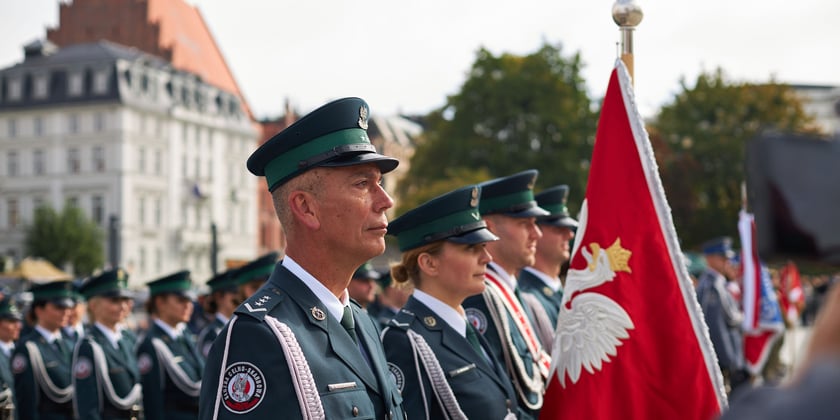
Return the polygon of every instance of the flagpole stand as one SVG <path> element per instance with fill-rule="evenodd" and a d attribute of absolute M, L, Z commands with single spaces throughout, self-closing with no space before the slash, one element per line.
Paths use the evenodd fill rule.
<path fill-rule="evenodd" d="M 642 21 L 643 13 L 640 6 L 633 0 L 617 0 L 612 7 L 612 14 L 614 22 L 619 26 L 621 34 L 621 59 L 626 66 L 632 82 L 634 78 L 633 38 L 633 32 L 636 26 Z"/>

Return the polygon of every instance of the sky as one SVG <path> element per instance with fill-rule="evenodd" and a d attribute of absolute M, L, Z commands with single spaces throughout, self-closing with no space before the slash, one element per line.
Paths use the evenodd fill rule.
<path fill-rule="evenodd" d="M 530 54 L 545 42 L 561 46 L 565 57 L 579 52 L 585 65 L 582 73 L 593 100 L 602 97 L 617 56 L 619 31 L 610 14 L 614 0 L 356 0 L 307 0 L 294 2 L 271 0 L 188 0 L 198 6 L 257 118 L 280 116 L 287 100 L 300 112 L 307 112 L 330 100 L 345 96 L 360 96 L 368 102 L 374 115 L 424 114 L 443 105 L 447 96 L 458 92 L 480 47 L 495 53 Z M 839 27 L 833 20 L 840 16 L 840 0 L 761 1 L 708 0 L 692 3 L 669 0 L 637 0 L 645 15 L 634 33 L 636 99 L 643 117 L 651 117 L 681 89 L 681 79 L 692 85 L 698 74 L 721 68 L 729 81 L 766 82 L 772 78 L 781 83 L 840 85 Z M 46 28 L 57 25 L 59 0 L 0 0 L 0 69 L 22 61 L 22 45 L 45 36 Z"/>

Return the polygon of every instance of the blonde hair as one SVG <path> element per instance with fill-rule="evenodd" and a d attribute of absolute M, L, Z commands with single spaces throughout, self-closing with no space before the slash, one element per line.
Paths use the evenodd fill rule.
<path fill-rule="evenodd" d="M 400 287 L 404 287 L 404 283 L 411 282 L 414 286 L 418 286 L 420 282 L 420 271 L 418 263 L 418 257 L 423 253 L 427 253 L 432 255 L 436 255 L 442 250 L 444 241 L 440 240 L 432 243 L 428 244 L 403 252 L 401 262 L 392 265 L 390 270 L 393 281 Z"/>

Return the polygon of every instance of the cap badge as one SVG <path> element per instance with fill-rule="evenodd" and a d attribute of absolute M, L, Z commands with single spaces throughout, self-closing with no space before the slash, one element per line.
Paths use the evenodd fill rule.
<path fill-rule="evenodd" d="M 536 178 L 537 177 L 532 177 L 529 182 L 527 186 L 528 189 L 531 190 L 533 189 L 535 184 Z"/>
<path fill-rule="evenodd" d="M 366 107 L 362 106 L 361 105 L 359 112 L 359 118 L 358 123 L 359 127 L 365 130 L 369 129 L 368 128 L 368 111 Z"/>
<path fill-rule="evenodd" d="M 437 323 L 436 318 L 432 316 L 428 316 L 424 318 L 424 322 L 427 326 L 431 327 L 435 327 Z"/>
<path fill-rule="evenodd" d="M 326 317 L 325 312 L 321 309 L 317 307 L 312 307 L 311 310 L 312 317 L 319 321 L 323 321 Z"/>
<path fill-rule="evenodd" d="M 478 204 L 479 192 L 477 187 L 473 187 L 471 194 L 471 198 L 470 205 L 472 207 L 477 207 Z"/>

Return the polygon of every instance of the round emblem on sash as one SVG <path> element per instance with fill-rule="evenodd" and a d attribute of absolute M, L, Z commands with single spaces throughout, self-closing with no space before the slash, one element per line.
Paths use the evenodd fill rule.
<path fill-rule="evenodd" d="M 312 307 L 311 310 L 312 317 L 319 321 L 323 321 L 326 317 L 326 316 L 325 312 L 321 309 L 317 307 Z"/>
<path fill-rule="evenodd" d="M 153 363 L 151 358 L 149 354 L 143 352 L 138 358 L 138 363 L 137 361 L 139 372 L 142 374 L 146 374 L 151 370 Z"/>
<path fill-rule="evenodd" d="M 480 310 L 473 308 L 465 308 L 465 314 L 467 319 L 478 332 L 483 335 L 487 328 L 488 324 L 486 316 Z"/>
<path fill-rule="evenodd" d="M 263 374 L 257 367 L 250 363 L 244 362 L 238 362 L 229 366 L 225 371 L 222 386 L 222 399 L 227 410 L 235 414 L 243 414 L 249 412 L 258 406 L 265 394 L 265 380 Z"/>
<path fill-rule="evenodd" d="M 543 293 L 547 296 L 553 296 L 554 292 L 552 289 L 547 286 L 543 287 Z"/>
<path fill-rule="evenodd" d="M 92 365 L 91 360 L 83 356 L 79 357 L 74 366 L 73 369 L 74 374 L 77 379 L 84 379 L 90 376 L 92 369 Z"/>
<path fill-rule="evenodd" d="M 388 361 L 388 367 L 389 373 L 392 379 L 396 385 L 399 391 L 402 392 L 405 384 L 404 376 L 400 368 L 394 364 Z"/>
<path fill-rule="evenodd" d="M 28 365 L 26 358 L 23 354 L 17 354 L 13 359 L 11 363 L 12 370 L 15 374 L 19 374 L 26 370 Z"/>
<path fill-rule="evenodd" d="M 435 317 L 431 316 L 428 316 L 424 318 L 424 320 L 425 324 L 430 327 L 435 327 L 437 322 Z"/>

